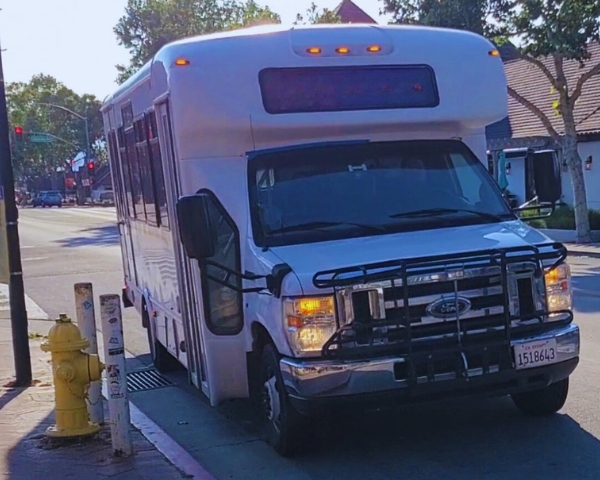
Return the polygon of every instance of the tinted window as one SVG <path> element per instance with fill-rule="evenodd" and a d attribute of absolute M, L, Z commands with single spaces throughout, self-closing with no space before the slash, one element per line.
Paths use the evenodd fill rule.
<path fill-rule="evenodd" d="M 266 69 L 260 72 L 259 77 L 264 106 L 267 112 L 273 114 L 308 112 L 314 112 L 411 108 L 424 108 L 437 106 L 439 102 L 434 72 L 429 66 L 417 65 L 411 66 L 322 67 L 318 68 L 290 68 Z"/>
<path fill-rule="evenodd" d="M 203 281 L 207 325 L 212 333 L 219 335 L 234 335 L 240 332 L 243 326 L 242 303 L 242 294 L 221 282 L 232 284 L 240 290 L 242 284 L 241 279 L 235 276 L 231 276 L 218 267 L 221 265 L 235 271 L 240 271 L 240 250 L 239 235 L 235 223 L 214 196 L 210 206 L 210 214 L 212 222 L 217 226 L 217 242 L 215 255 L 210 258 L 210 263 L 202 265 Z M 212 265 L 213 261 L 217 265 Z"/>
<path fill-rule="evenodd" d="M 135 218 L 145 219 L 145 211 L 142 193 L 142 177 L 136 150 L 135 133 L 133 128 L 131 128 L 125 132 L 125 141 L 129 167 L 131 177 L 132 195 Z"/>
<path fill-rule="evenodd" d="M 251 211 L 255 241 L 260 245 L 281 245 L 389 233 L 393 232 L 493 222 L 514 218 L 495 183 L 481 163 L 463 143 L 456 141 L 428 141 L 422 142 L 366 143 L 269 153 L 251 160 L 249 172 Z"/>
<path fill-rule="evenodd" d="M 119 153 L 122 162 L 123 170 L 124 182 L 126 197 L 127 198 L 128 212 L 131 217 L 135 217 L 132 176 L 130 164 L 130 159 L 126 145 L 125 134 L 122 126 L 118 130 Z"/>
<path fill-rule="evenodd" d="M 152 175 L 154 180 L 156 204 L 158 212 L 160 224 L 168 228 L 169 224 L 167 204 L 165 179 L 163 173 L 162 159 L 159 141 L 157 125 L 155 112 L 150 112 L 148 116 L 148 130 L 150 150 Z"/>
<path fill-rule="evenodd" d="M 142 195 L 147 222 L 152 225 L 157 226 L 157 221 L 154 190 L 151 166 L 146 122 L 144 116 L 135 122 L 136 150 L 137 156 L 139 163 L 141 182 Z"/>

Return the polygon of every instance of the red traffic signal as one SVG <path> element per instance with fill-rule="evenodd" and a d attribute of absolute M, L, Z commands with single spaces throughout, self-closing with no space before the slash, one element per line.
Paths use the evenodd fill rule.
<path fill-rule="evenodd" d="M 23 128 L 20 126 L 16 126 L 14 130 L 16 135 L 22 135 L 23 133 Z"/>
<path fill-rule="evenodd" d="M 95 166 L 93 162 L 89 162 L 87 165 L 88 175 L 91 176 L 95 173 Z"/>

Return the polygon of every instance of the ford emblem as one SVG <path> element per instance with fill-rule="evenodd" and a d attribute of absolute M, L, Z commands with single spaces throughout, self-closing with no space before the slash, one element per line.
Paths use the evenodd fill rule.
<path fill-rule="evenodd" d="M 467 299 L 463 297 L 449 297 L 447 298 L 441 298 L 428 305 L 426 309 L 427 314 L 435 318 L 439 318 L 443 319 L 460 317 L 471 309 L 471 302 Z"/>

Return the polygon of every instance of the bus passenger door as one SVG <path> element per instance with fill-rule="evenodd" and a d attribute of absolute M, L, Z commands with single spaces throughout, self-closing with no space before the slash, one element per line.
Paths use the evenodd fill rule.
<path fill-rule="evenodd" d="M 107 114 L 109 133 L 108 137 L 109 157 L 110 166 L 113 180 L 113 192 L 117 216 L 117 223 L 120 240 L 122 258 L 125 280 L 128 285 L 137 285 L 137 275 L 130 228 L 130 208 L 128 204 L 127 188 L 127 184 L 124 180 L 124 171 L 123 158 L 119 159 L 119 151 L 126 146 L 118 144 L 124 139 L 118 139 L 115 120 L 113 116 L 115 113 L 112 108 Z"/>
<path fill-rule="evenodd" d="M 190 346 L 190 376 L 194 384 L 200 387 L 213 406 L 227 399 L 248 397 L 248 386 L 246 356 L 243 329 L 243 309 L 241 280 L 234 290 L 213 278 L 224 278 L 223 269 L 189 260 L 180 240 L 177 215 L 173 215 L 173 235 L 184 315 L 184 322 Z M 219 228 L 219 239 L 214 260 L 217 264 L 240 271 L 240 237 L 235 223 L 216 197 L 212 196 L 211 214 Z M 160 122 L 159 134 L 163 136 L 170 151 L 165 153 L 165 174 L 171 189 L 169 198 L 173 205 L 168 205 L 172 212 L 176 211 L 175 202 L 181 195 L 180 177 L 186 174 L 177 170 L 182 166 L 177 162 L 176 145 L 173 141 L 172 128 L 168 103 L 157 105 Z M 198 185 L 199 191 L 203 185 Z"/>
<path fill-rule="evenodd" d="M 204 367 L 203 349 L 200 328 L 196 319 L 200 318 L 199 313 L 200 309 L 196 301 L 199 291 L 194 280 L 192 266 L 182 248 L 176 223 L 176 215 L 172 215 L 171 219 L 173 242 L 180 296 L 179 301 L 186 337 L 189 380 L 209 398 L 208 384 Z M 163 164 L 163 170 L 167 193 L 168 212 L 175 212 L 175 202 L 180 196 L 180 186 L 178 178 L 178 168 L 173 141 L 168 100 L 156 105 L 156 113 Z"/>

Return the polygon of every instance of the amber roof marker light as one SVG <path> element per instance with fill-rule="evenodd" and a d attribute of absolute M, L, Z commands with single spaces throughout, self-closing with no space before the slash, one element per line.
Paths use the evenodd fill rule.
<path fill-rule="evenodd" d="M 488 54 L 493 57 L 499 57 L 500 55 L 500 54 L 499 50 L 495 49 L 488 51 Z"/>
<path fill-rule="evenodd" d="M 322 53 L 322 49 L 319 47 L 311 47 L 307 49 L 307 53 L 308 53 L 312 55 L 317 55 Z"/>
<path fill-rule="evenodd" d="M 179 58 L 175 60 L 175 65 L 178 66 L 186 66 L 190 65 L 190 61 L 187 59 L 183 58 Z"/>
<path fill-rule="evenodd" d="M 378 53 L 382 51 L 382 50 L 381 46 L 377 45 L 372 45 L 366 48 L 369 53 Z"/>
<path fill-rule="evenodd" d="M 337 47 L 335 51 L 339 54 L 344 54 L 342 55 L 348 54 L 350 53 L 350 49 L 347 47 Z"/>

